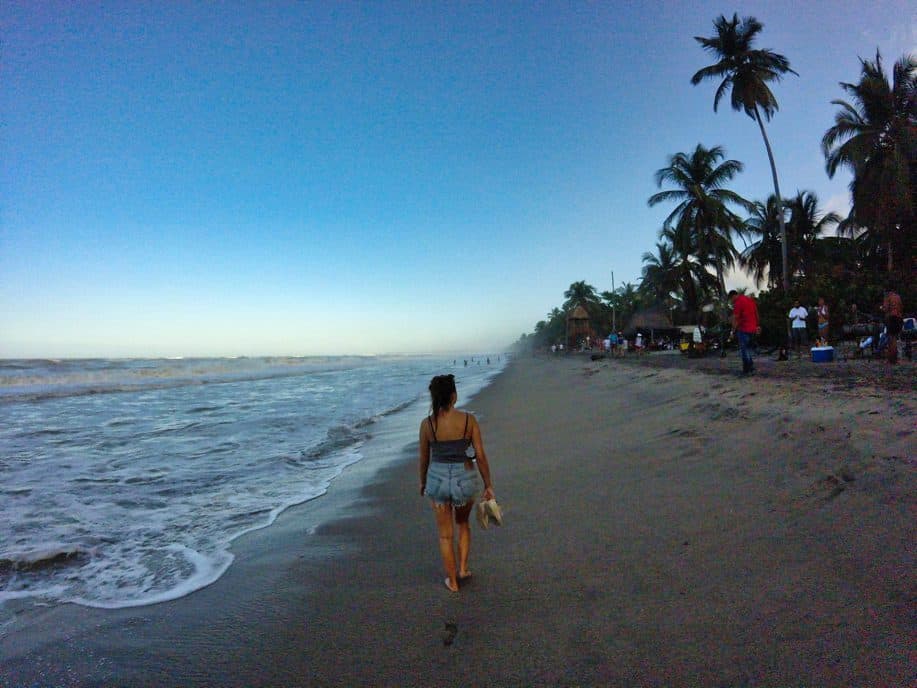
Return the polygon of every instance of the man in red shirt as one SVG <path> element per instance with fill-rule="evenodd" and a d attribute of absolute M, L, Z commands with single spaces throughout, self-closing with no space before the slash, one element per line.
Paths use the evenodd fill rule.
<path fill-rule="evenodd" d="M 752 355 L 752 349 L 755 336 L 760 333 L 757 308 L 753 299 L 732 289 L 728 295 L 728 299 L 733 308 L 732 324 L 734 333 L 738 340 L 743 367 L 742 374 L 747 375 L 754 373 L 754 365 Z"/>

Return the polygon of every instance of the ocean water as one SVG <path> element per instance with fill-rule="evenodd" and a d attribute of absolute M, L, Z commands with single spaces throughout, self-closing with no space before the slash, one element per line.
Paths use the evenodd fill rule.
<path fill-rule="evenodd" d="M 180 597 L 215 581 L 232 564 L 231 542 L 244 533 L 270 525 L 283 509 L 322 495 L 347 466 L 362 459 L 361 448 L 376 423 L 393 414 L 423 415 L 428 407 L 427 383 L 434 374 L 455 372 L 462 399 L 480 390 L 501 370 L 506 358 L 490 355 L 457 360 L 428 357 L 239 358 L 235 359 L 0 361 L 0 559 L 0 603 L 23 597 L 45 603 L 70 602 L 93 607 L 115 608 L 148 604 Z"/>

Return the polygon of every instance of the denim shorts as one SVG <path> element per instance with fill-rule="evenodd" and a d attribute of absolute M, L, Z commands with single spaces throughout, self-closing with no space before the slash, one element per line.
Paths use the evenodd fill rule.
<path fill-rule="evenodd" d="M 428 468 L 426 480 L 426 486 L 424 494 L 439 504 L 450 504 L 457 507 L 462 506 L 479 497 L 483 490 L 483 482 L 475 464 L 470 468 L 466 468 L 464 463 L 452 463 L 431 461 Z"/>

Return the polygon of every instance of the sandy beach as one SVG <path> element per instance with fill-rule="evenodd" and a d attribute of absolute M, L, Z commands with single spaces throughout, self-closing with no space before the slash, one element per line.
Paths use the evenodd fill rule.
<path fill-rule="evenodd" d="M 724 373 L 739 366 L 734 357 L 708 371 L 657 358 L 622 362 L 570 356 L 519 359 L 467 406 L 480 419 L 506 526 L 473 531 L 472 578 L 455 596 L 444 588 L 430 505 L 417 494 L 415 445 L 400 436 L 375 436 L 371 442 L 403 444 L 403 461 L 381 471 L 353 465 L 324 497 L 286 511 L 274 525 L 235 542 L 236 562 L 218 582 L 185 598 L 153 606 L 107 611 L 70 606 L 24 611 L 0 637 L 0 686 L 217 685 L 245 686 L 292 685 L 905 686 L 917 681 L 917 607 L 915 603 L 915 400 L 912 363 L 902 367 L 883 385 L 882 370 L 850 378 L 809 368 L 801 378 L 767 365 L 751 380 Z"/>

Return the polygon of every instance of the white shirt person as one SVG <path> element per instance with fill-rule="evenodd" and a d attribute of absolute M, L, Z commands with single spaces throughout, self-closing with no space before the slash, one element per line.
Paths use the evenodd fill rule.
<path fill-rule="evenodd" d="M 808 345 L 807 327 L 806 320 L 808 316 L 807 308 L 801 306 L 798 299 L 794 302 L 794 306 L 789 312 L 788 317 L 792 322 L 792 326 L 791 330 L 793 347 L 798 355 L 800 345 L 804 346 Z"/>
<path fill-rule="evenodd" d="M 789 312 L 788 316 L 792 321 L 792 328 L 806 328 L 806 320 L 808 316 L 807 308 L 801 306 L 797 300 L 794 306 Z"/>

